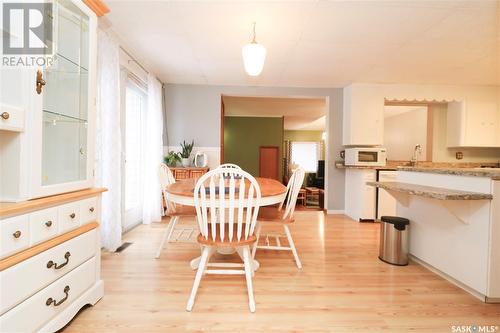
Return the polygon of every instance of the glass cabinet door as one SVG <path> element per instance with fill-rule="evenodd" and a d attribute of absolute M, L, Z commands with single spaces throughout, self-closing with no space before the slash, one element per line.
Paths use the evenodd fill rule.
<path fill-rule="evenodd" d="M 61 0 L 54 3 L 54 9 L 52 17 L 54 29 L 54 39 L 55 51 L 53 64 L 44 70 L 43 77 L 46 83 L 42 91 L 43 109 L 41 186 L 60 184 L 85 180 L 87 176 L 88 97 L 89 79 L 89 17 L 70 1 Z"/>

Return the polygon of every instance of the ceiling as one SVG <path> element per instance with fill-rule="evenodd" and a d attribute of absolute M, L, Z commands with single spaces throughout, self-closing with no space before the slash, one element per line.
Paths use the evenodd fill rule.
<path fill-rule="evenodd" d="M 326 101 L 322 98 L 292 98 L 270 97 L 251 97 L 229 96 L 223 96 L 224 108 L 224 112 L 226 116 L 242 116 L 265 117 L 284 117 L 284 130 L 315 130 L 324 131 L 326 122 Z"/>
<path fill-rule="evenodd" d="M 428 109 L 427 106 L 414 106 L 416 105 L 410 106 L 396 105 L 390 106 L 386 105 L 385 107 L 384 105 L 384 118 L 388 118 L 400 115 L 406 113 L 416 111 L 420 111 L 427 112 Z"/>
<path fill-rule="evenodd" d="M 106 0 L 112 12 L 107 17 L 108 23 L 125 43 L 125 47 L 135 54 L 139 61 L 166 83 L 225 85 L 327 87 L 340 87 L 355 82 L 382 83 L 473 84 L 500 85 L 499 59 L 500 55 L 500 0 L 392 0 L 364 1 L 211 1 L 136 1 Z M 241 47 L 250 41 L 253 21 L 257 22 L 257 41 L 267 47 L 267 57 L 263 72 L 258 78 L 252 78 L 245 74 L 241 57 Z"/>

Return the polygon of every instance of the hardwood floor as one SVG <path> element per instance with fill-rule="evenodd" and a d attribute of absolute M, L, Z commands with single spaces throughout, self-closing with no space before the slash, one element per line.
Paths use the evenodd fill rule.
<path fill-rule="evenodd" d="M 252 314 L 248 310 L 244 276 L 220 276 L 206 275 L 202 280 L 193 310 L 190 314 L 185 309 L 195 272 L 190 269 L 189 261 L 200 254 L 197 244 L 171 243 L 160 259 L 153 258 L 166 224 L 140 226 L 125 235 L 125 241 L 134 243 L 120 254 L 103 253 L 102 260 L 105 296 L 96 306 L 84 309 L 64 331 L 69 332 L 191 332 L 202 331 L 227 332 L 269 332 L 273 331 L 292 332 L 452 332 L 452 325 L 485 325 L 500 326 L 500 304 L 485 304 L 414 262 L 405 267 L 391 266 L 378 260 L 378 224 L 358 223 L 342 216 L 326 216 L 320 212 L 300 211 L 295 214 L 297 222 L 290 227 L 303 264 L 302 272 L 296 268 L 291 253 L 259 250 L 256 256 L 261 265 L 254 278 L 254 291 L 257 307 L 256 313 Z"/>

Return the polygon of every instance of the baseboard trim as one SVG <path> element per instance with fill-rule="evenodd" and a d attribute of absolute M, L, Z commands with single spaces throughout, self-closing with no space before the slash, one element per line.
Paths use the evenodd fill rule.
<path fill-rule="evenodd" d="M 327 210 L 327 214 L 330 215 L 344 215 L 345 213 L 345 211 L 343 210 Z"/>
<path fill-rule="evenodd" d="M 483 302 L 493 303 L 495 299 L 493 298 L 488 299 L 486 296 L 452 277 L 431 265 L 413 255 L 409 254 L 409 258 L 413 261 L 417 263 L 443 278 L 477 298 Z"/>
<path fill-rule="evenodd" d="M 499 304 L 500 302 L 500 297 L 486 297 L 486 298 L 485 302 L 488 303 L 495 304 Z"/>

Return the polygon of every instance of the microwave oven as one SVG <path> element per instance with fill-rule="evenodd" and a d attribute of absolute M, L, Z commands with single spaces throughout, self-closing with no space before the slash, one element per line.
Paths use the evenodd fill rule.
<path fill-rule="evenodd" d="M 387 159 L 386 149 L 381 147 L 357 147 L 355 148 L 347 148 L 345 151 L 345 165 L 352 166 L 386 166 L 386 157 Z"/>

